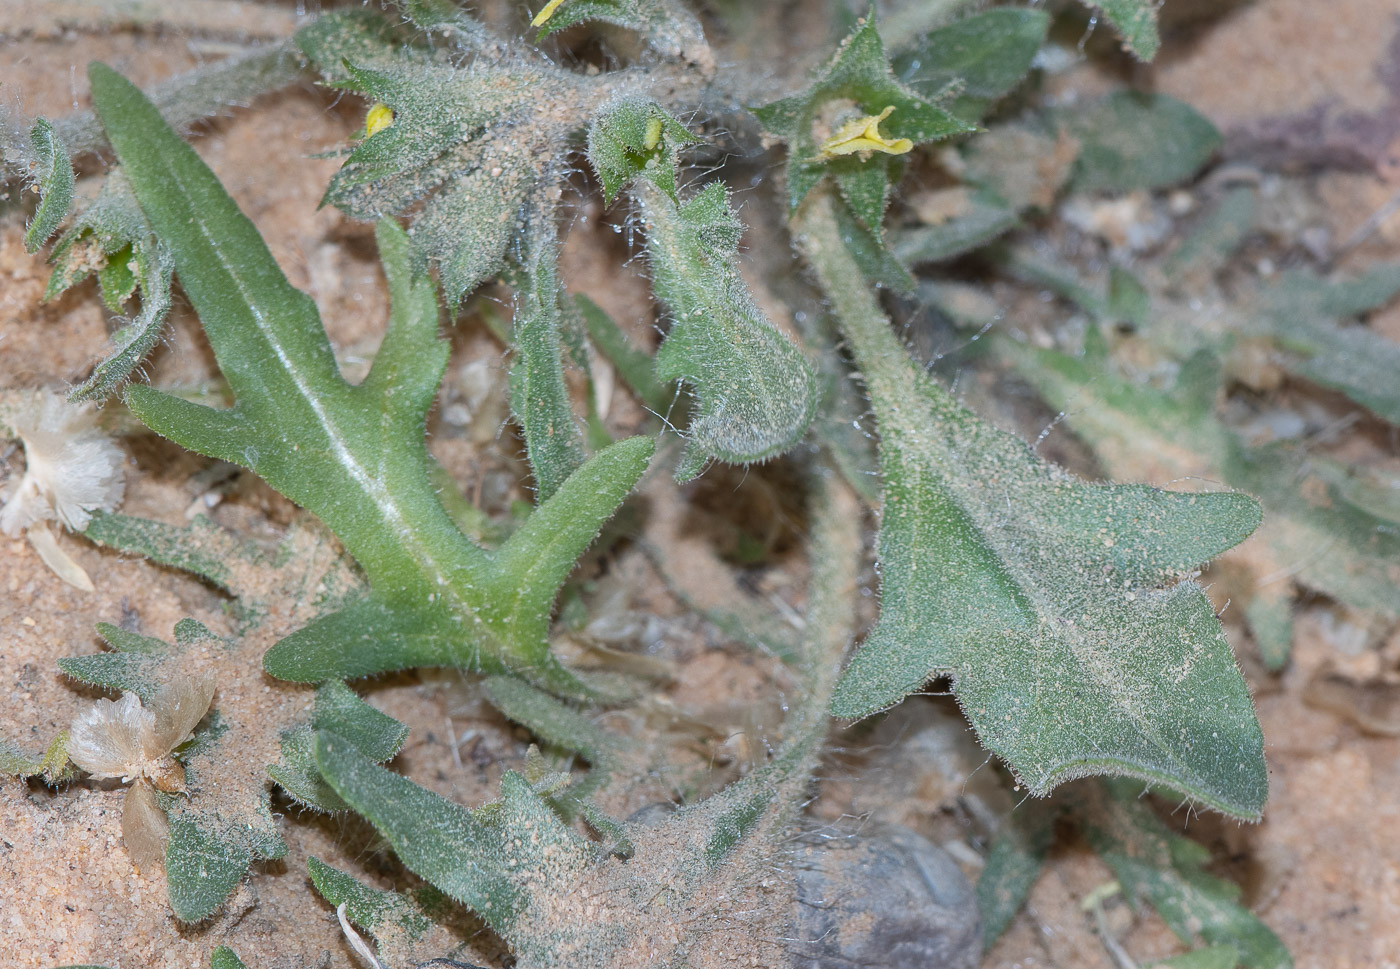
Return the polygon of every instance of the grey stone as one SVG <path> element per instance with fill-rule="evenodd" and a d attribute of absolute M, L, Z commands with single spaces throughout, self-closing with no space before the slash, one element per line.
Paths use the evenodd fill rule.
<path fill-rule="evenodd" d="M 981 959 L 981 932 L 974 890 L 950 856 L 911 829 L 891 825 L 872 827 L 850 837 L 801 836 L 795 844 L 791 860 L 796 884 L 790 964 L 796 969 L 977 969 Z"/>

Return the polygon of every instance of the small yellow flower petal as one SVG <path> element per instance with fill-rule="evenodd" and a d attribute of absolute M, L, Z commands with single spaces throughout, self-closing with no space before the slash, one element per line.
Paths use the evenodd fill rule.
<path fill-rule="evenodd" d="M 878 115 L 868 115 L 846 122 L 820 146 L 818 158 L 823 160 L 856 153 L 876 151 L 895 155 L 907 153 L 912 149 L 913 143 L 909 138 L 888 139 L 879 132 L 878 125 L 893 113 L 895 106 L 889 105 Z"/>
<path fill-rule="evenodd" d="M 366 136 L 372 136 L 391 125 L 395 119 L 394 111 L 384 103 L 376 103 L 367 111 L 365 126 Z"/>
<path fill-rule="evenodd" d="M 564 0 L 550 0 L 532 20 L 530 26 L 537 27 L 547 22 Z"/>

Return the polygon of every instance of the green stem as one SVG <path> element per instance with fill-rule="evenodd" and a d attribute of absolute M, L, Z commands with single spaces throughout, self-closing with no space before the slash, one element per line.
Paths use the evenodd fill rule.
<path fill-rule="evenodd" d="M 817 274 L 819 283 L 850 346 L 867 387 L 880 429 L 901 427 L 905 422 L 897 412 L 903 403 L 916 404 L 931 396 L 952 403 L 952 398 L 941 386 L 923 376 L 892 332 L 890 320 L 882 311 L 860 268 L 844 244 L 829 192 L 813 192 L 793 222 L 798 245 Z"/>

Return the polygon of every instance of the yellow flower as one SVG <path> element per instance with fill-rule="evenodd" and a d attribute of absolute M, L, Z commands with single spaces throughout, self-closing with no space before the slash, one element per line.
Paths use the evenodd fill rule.
<path fill-rule="evenodd" d="M 394 111 L 384 103 L 374 103 L 367 113 L 365 125 L 366 137 L 372 136 L 392 124 L 395 118 Z"/>
<path fill-rule="evenodd" d="M 818 158 L 824 160 L 857 153 L 878 152 L 897 155 L 909 152 L 914 144 L 909 138 L 889 139 L 879 132 L 878 126 L 895 111 L 894 105 L 889 105 L 878 115 L 868 115 L 846 122 L 820 146 Z"/>
<path fill-rule="evenodd" d="M 530 26 L 537 27 L 548 21 L 553 14 L 563 2 L 563 0 L 550 0 L 532 20 Z"/>

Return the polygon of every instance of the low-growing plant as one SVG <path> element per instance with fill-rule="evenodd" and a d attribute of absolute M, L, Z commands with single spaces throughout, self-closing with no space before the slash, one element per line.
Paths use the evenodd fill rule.
<path fill-rule="evenodd" d="M 1202 866 L 1202 848 L 1167 829 L 1137 797 L 1146 786 L 1248 822 L 1262 816 L 1268 788 L 1263 741 L 1248 689 L 1198 571 L 1260 526 L 1261 502 L 1284 521 L 1266 539 L 1283 556 L 1326 531 L 1358 547 L 1347 576 L 1311 567 L 1293 578 L 1363 608 L 1400 611 L 1388 574 L 1400 551 L 1370 526 L 1395 510 L 1353 501 L 1304 506 L 1280 474 L 1286 450 L 1251 448 L 1214 411 L 1222 356 L 1239 333 L 1287 348 L 1293 371 L 1396 419 L 1370 335 L 1318 326 L 1300 299 L 1345 318 L 1394 294 L 1394 276 L 1344 285 L 1293 276 L 1257 296 L 1258 311 L 1231 336 L 1202 335 L 1174 322 L 1169 282 L 1113 272 L 1104 290 L 1030 253 L 1014 234 L 1066 195 L 1158 190 L 1193 178 L 1220 144 L 1214 129 L 1185 104 L 1121 91 L 1082 108 L 1043 108 L 1024 92 L 1052 18 L 1043 10 L 1004 6 L 928 24 L 887 51 L 874 8 L 862 12 L 813 76 L 765 83 L 786 96 L 760 104 L 755 85 L 711 48 L 701 17 L 677 0 L 553 0 L 534 13 L 535 44 L 498 35 L 449 0 L 409 0 L 384 10 L 328 11 L 295 35 L 296 47 L 324 84 L 365 98 L 368 119 L 324 195 L 349 218 L 372 221 L 392 305 L 381 345 L 362 381 L 347 380 L 311 297 L 291 286 L 255 227 L 162 113 L 207 98 L 207 76 L 167 89 L 160 105 L 105 65 L 89 69 L 96 123 L 39 121 L 9 156 L 31 163 L 42 198 L 25 239 L 32 251 L 57 232 L 74 195 L 71 156 L 107 144 L 114 167 L 53 247 L 49 297 L 94 273 L 113 312 L 139 293 L 140 310 L 72 398 L 118 400 L 147 428 L 188 450 L 249 470 L 305 511 L 272 556 L 199 517 L 183 528 L 97 511 L 84 532 L 94 542 L 198 575 L 230 594 L 238 628 L 230 641 L 187 618 L 170 643 L 101 624 L 111 651 L 59 661 L 71 678 L 126 695 L 112 710 L 157 721 L 174 692 L 213 683 L 212 711 L 187 745 L 173 732 L 133 761 L 94 755 L 91 723 L 116 716 L 106 708 L 84 715 L 77 767 L 136 777 L 126 810 L 140 810 L 177 919 L 194 923 L 215 913 L 253 864 L 288 852 L 271 807 L 275 789 L 309 810 L 359 813 L 428 888 L 396 894 L 311 858 L 309 880 L 343 920 L 373 935 L 382 965 L 404 967 L 462 953 L 450 921 L 469 908 L 525 967 L 783 965 L 794 894 L 786 858 L 830 730 L 881 714 L 944 678 L 981 743 L 1032 797 L 1098 775 L 1014 812 L 993 844 L 978 892 L 989 944 L 1024 902 L 1059 819 L 1077 822 L 1133 904 L 1147 899 L 1188 946 L 1200 939 L 1248 966 L 1288 966 L 1287 949 Z M 792 681 L 778 738 L 743 777 L 654 821 L 610 816 L 606 791 L 637 787 L 660 756 L 649 739 L 600 725 L 599 712 L 644 710 L 654 686 L 632 666 L 586 670 L 556 649 L 569 576 L 635 489 L 666 495 L 721 463 L 744 466 L 784 456 L 801 482 L 809 564 L 805 621 L 785 625 L 743 593 L 718 561 L 678 569 L 666 541 L 647 545 L 676 594 L 730 636 L 778 659 Z M 1210 475 L 1238 491 L 1082 480 L 971 409 L 902 342 L 888 311 L 916 289 L 956 325 L 981 326 L 979 295 L 938 267 L 973 253 L 982 273 L 1055 290 L 1091 316 L 1080 348 L 1037 346 L 1003 332 L 982 344 L 1060 411 L 1087 387 L 1108 407 L 1069 421 L 1114 476 L 1137 478 L 1144 454 L 1197 453 L 1206 465 L 1160 476 Z M 483 523 L 427 451 L 425 430 L 451 351 L 441 332 L 495 279 L 510 285 L 508 406 L 530 468 L 535 503 L 511 520 Z M 349 682 L 423 666 L 461 670 L 481 696 L 540 743 L 489 804 L 462 806 L 391 768 L 409 728 L 365 703 Z M 666 327 L 653 356 L 592 303 L 566 296 L 558 228 L 581 156 L 608 206 L 624 199 Z M 741 153 L 782 152 L 779 205 L 747 204 L 744 217 L 782 222 L 805 268 L 809 314 L 754 294 L 726 168 L 686 162 L 713 140 L 716 118 Z M 164 327 L 174 279 L 199 317 L 227 391 L 219 408 L 133 380 Z M 596 21 L 635 40 L 631 58 L 600 72 L 548 55 L 544 37 Z M 1107 333 L 1127 321 L 1177 361 L 1174 385 L 1142 387 L 1115 370 Z M 947 219 L 887 220 L 907 168 L 937 164 L 925 145 L 941 146 Z M 594 370 L 602 359 L 656 419 L 622 440 L 597 407 Z M 1121 0 L 1097 5 L 1134 57 L 1156 54 L 1155 3 Z M 1287 661 L 1288 599 L 1260 588 L 1247 613 L 1272 665 Z M 861 503 L 878 514 L 879 619 L 862 630 L 854 591 L 865 554 Z M 0 768 L 56 784 L 72 777 L 61 736 L 42 757 L 0 745 Z M 282 48 L 219 74 L 271 89 L 287 79 Z M 1177 273 L 1203 258 L 1198 237 L 1176 250 Z M 151 760 L 172 771 L 172 746 L 184 783 L 155 784 Z M 1340 496 L 1352 483 L 1343 466 L 1316 470 Z M 878 447 L 851 430 L 871 417 Z M 213 966 L 243 964 L 221 947 Z"/>

